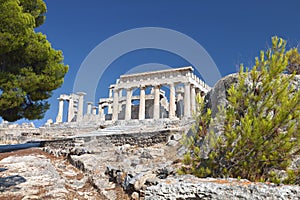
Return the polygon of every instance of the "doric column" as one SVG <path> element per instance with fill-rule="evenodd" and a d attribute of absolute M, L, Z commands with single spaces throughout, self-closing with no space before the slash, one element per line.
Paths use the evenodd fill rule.
<path fill-rule="evenodd" d="M 190 96 L 191 99 L 191 111 L 192 113 L 196 111 L 196 93 L 194 85 L 191 85 L 191 95 L 190 93 L 191 97 Z"/>
<path fill-rule="evenodd" d="M 108 102 L 108 107 L 107 112 L 108 114 L 112 114 L 113 112 L 112 106 L 113 108 L 113 106 L 111 102 Z"/>
<path fill-rule="evenodd" d="M 56 118 L 56 123 L 61 123 L 63 119 L 63 109 L 64 99 L 60 97 L 59 99 L 58 97 L 59 103 L 59 105 L 58 114 Z"/>
<path fill-rule="evenodd" d="M 170 86 L 170 95 L 169 110 L 169 117 L 170 119 L 174 119 L 176 117 L 175 110 L 176 112 L 175 96 L 175 88 L 174 83 L 172 83 L 168 86 Z"/>
<path fill-rule="evenodd" d="M 190 84 L 188 81 L 186 84 L 185 82 L 184 91 L 184 116 L 188 118 L 191 116 L 191 108 L 190 101 L 191 103 L 190 94 Z"/>
<path fill-rule="evenodd" d="M 98 104 L 98 110 L 99 108 L 98 113 L 99 119 L 100 121 L 104 121 L 105 119 L 104 110 L 101 104 Z"/>
<path fill-rule="evenodd" d="M 87 102 L 87 113 L 85 114 L 90 115 L 92 110 L 92 106 L 93 102 Z"/>
<path fill-rule="evenodd" d="M 160 101 L 160 89 L 159 85 L 155 85 L 154 88 L 154 98 L 153 113 L 153 118 L 155 119 L 159 119 L 160 117 L 160 103 L 159 105 Z"/>
<path fill-rule="evenodd" d="M 139 111 L 139 120 L 144 120 L 145 118 L 145 86 L 141 86 L 140 89 L 140 96 Z"/>
<path fill-rule="evenodd" d="M 126 101 L 125 116 L 125 120 L 131 120 L 131 108 L 132 104 L 131 106 L 132 102 L 131 104 L 132 98 L 132 89 L 130 88 L 129 87 L 126 91 Z"/>
<path fill-rule="evenodd" d="M 71 122 L 74 117 L 74 101 L 73 97 L 74 98 L 72 94 L 71 94 L 68 101 L 69 102 L 68 109 L 68 117 L 67 121 L 70 122 Z"/>
<path fill-rule="evenodd" d="M 114 90 L 113 99 L 113 110 L 112 117 L 112 121 L 116 121 L 118 120 L 119 106 L 119 90 L 115 88 Z"/>
<path fill-rule="evenodd" d="M 113 96 L 113 87 L 109 87 L 109 98 L 112 98 Z"/>
<path fill-rule="evenodd" d="M 92 115 L 96 115 L 97 111 L 97 107 L 95 106 L 93 106 L 92 109 Z"/>
<path fill-rule="evenodd" d="M 77 118 L 77 122 L 78 122 L 82 121 L 83 117 L 83 107 L 84 99 L 84 95 L 86 95 L 86 93 L 82 92 L 78 92 L 77 95 L 79 96 L 78 101 L 78 105 Z"/>
<path fill-rule="evenodd" d="M 114 86 L 110 86 L 109 89 L 109 98 L 113 98 L 113 92 Z M 113 110 L 112 112 L 112 105 L 109 101 L 107 113 L 110 114 L 112 114 Z"/>

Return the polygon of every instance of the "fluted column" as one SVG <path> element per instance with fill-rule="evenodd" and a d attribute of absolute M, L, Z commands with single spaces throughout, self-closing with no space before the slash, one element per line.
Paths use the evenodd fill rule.
<path fill-rule="evenodd" d="M 96 115 L 97 111 L 97 107 L 95 106 L 93 106 L 92 109 L 92 115 Z"/>
<path fill-rule="evenodd" d="M 98 114 L 100 121 L 104 121 L 105 119 L 104 110 L 101 104 L 98 104 Z"/>
<path fill-rule="evenodd" d="M 63 119 L 63 109 L 64 99 L 62 98 L 58 98 L 59 102 L 59 105 L 58 114 L 56 118 L 56 123 L 61 123 Z"/>
<path fill-rule="evenodd" d="M 113 101 L 113 110 L 112 117 L 112 121 L 116 121 L 118 120 L 119 106 L 119 90 L 117 89 L 114 90 Z"/>
<path fill-rule="evenodd" d="M 70 122 L 71 122 L 74 117 L 74 99 L 72 98 L 75 98 L 71 95 L 68 101 L 69 102 L 68 109 L 68 117 L 67 121 Z"/>
<path fill-rule="evenodd" d="M 185 83 L 184 90 L 184 117 L 185 117 L 189 118 L 191 115 L 191 108 L 190 101 L 191 103 L 190 94 L 190 83 L 186 82 L 188 83 Z"/>
<path fill-rule="evenodd" d="M 113 98 L 113 88 L 115 87 L 111 86 L 110 85 L 109 92 L 109 98 Z M 110 103 L 108 104 L 108 108 L 107 112 L 108 114 L 112 114 L 113 110 L 112 112 L 112 104 Z"/>
<path fill-rule="evenodd" d="M 77 116 L 77 120 L 78 122 L 82 121 L 83 117 L 83 107 L 84 99 L 84 95 L 86 95 L 86 93 L 82 92 L 78 92 L 77 95 L 79 96 L 78 101 L 78 107 Z"/>
<path fill-rule="evenodd" d="M 107 112 L 108 114 L 112 114 L 113 112 L 113 107 L 112 109 L 113 105 L 111 102 L 109 102 Z"/>
<path fill-rule="evenodd" d="M 112 98 L 113 96 L 113 87 L 110 87 L 109 90 L 109 98 Z"/>
<path fill-rule="evenodd" d="M 153 116 L 154 119 L 159 119 L 160 117 L 160 103 L 159 105 L 160 101 L 160 89 L 159 85 L 155 85 L 154 88 L 154 97 Z"/>
<path fill-rule="evenodd" d="M 87 113 L 85 114 L 90 115 L 92 110 L 92 106 L 93 102 L 87 102 Z"/>
<path fill-rule="evenodd" d="M 132 89 L 130 88 L 129 87 L 126 91 L 126 101 L 125 116 L 125 120 L 131 120 L 131 110 L 132 102 L 131 104 L 132 98 Z"/>
<path fill-rule="evenodd" d="M 145 118 L 145 86 L 141 86 L 140 89 L 140 96 L 139 111 L 139 120 L 144 120 Z"/>
<path fill-rule="evenodd" d="M 175 96 L 175 87 L 173 82 L 171 85 L 170 83 L 170 95 L 169 110 L 169 117 L 170 119 L 174 119 L 176 117 L 175 110 L 176 112 Z"/>
<path fill-rule="evenodd" d="M 190 96 L 191 99 L 191 111 L 192 113 L 196 111 L 196 93 L 194 85 L 191 85 L 191 95 L 190 93 L 191 97 Z"/>

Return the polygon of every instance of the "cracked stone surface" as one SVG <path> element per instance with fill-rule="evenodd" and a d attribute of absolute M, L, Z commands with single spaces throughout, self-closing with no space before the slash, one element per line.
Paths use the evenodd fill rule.
<path fill-rule="evenodd" d="M 2 153 L 0 156 L 0 199 L 76 199 L 104 199 L 90 184 L 88 179 L 81 171 L 77 169 L 62 158 L 57 158 L 46 153 L 39 149 L 29 149 L 8 153 Z"/>

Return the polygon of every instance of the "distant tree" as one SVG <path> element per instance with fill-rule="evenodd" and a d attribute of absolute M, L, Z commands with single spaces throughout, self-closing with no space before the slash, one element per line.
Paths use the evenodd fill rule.
<path fill-rule="evenodd" d="M 47 41 L 46 36 L 41 33 L 37 33 L 33 30 L 44 23 L 46 10 L 46 6 L 43 0 L 0 0 L 0 115 L 4 119 L 10 121 L 15 121 L 22 118 L 31 119 L 41 119 L 49 107 L 47 100 L 52 95 L 52 91 L 56 89 L 62 85 L 64 76 L 68 70 L 68 66 L 64 65 L 62 52 L 52 48 L 50 43 Z"/>
<path fill-rule="evenodd" d="M 250 71 L 246 70 L 242 67 L 238 75 L 238 83 L 231 86 L 228 90 L 228 105 L 225 107 L 220 107 L 219 116 L 212 120 L 209 109 L 206 114 L 200 113 L 196 120 L 199 124 L 199 128 L 192 137 L 186 137 L 184 141 L 189 150 L 183 160 L 184 165 L 180 170 L 181 173 L 190 173 L 202 177 L 212 176 L 213 177 L 225 177 L 244 178 L 253 181 L 267 181 L 280 182 L 279 178 L 276 173 L 277 170 L 283 170 L 287 171 L 287 176 L 285 180 L 280 180 L 285 183 L 300 183 L 300 169 L 289 169 L 292 160 L 295 155 L 300 155 L 300 92 L 299 83 L 295 82 L 295 74 L 289 75 L 283 74 L 289 62 L 296 51 L 292 49 L 288 51 L 285 50 L 286 42 L 276 37 L 272 37 L 272 48 L 265 52 L 261 52 L 260 57 L 256 59 L 255 65 Z M 202 143 L 206 135 L 212 135 L 213 141 L 205 157 L 201 153 Z M 208 124 L 215 124 L 220 126 L 219 130 L 223 133 L 219 136 L 213 131 L 208 133 Z M 216 123 L 219 119 L 223 120 L 222 123 Z"/>

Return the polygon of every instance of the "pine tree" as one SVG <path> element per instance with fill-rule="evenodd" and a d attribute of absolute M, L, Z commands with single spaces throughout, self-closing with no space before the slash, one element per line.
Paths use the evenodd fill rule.
<path fill-rule="evenodd" d="M 46 36 L 41 33 L 36 33 L 34 29 L 43 24 L 45 19 L 46 5 L 42 0 L 0 0 L 0 116 L 4 119 L 10 121 L 15 121 L 22 118 L 33 119 L 41 119 L 49 106 L 46 100 L 52 95 L 52 91 L 56 89 L 62 85 L 64 76 L 68 70 L 68 66 L 63 64 L 63 59 L 62 52 L 52 48 L 50 43 L 47 41 Z"/>
<path fill-rule="evenodd" d="M 195 174 L 200 177 L 205 177 L 209 176 L 218 177 L 226 177 L 245 178 L 254 181 L 265 181 L 267 180 L 277 182 L 276 170 L 286 170 L 290 174 L 284 183 L 299 183 L 299 178 L 295 178 L 299 174 L 299 170 L 292 171 L 288 169 L 293 157 L 300 154 L 299 139 L 300 141 L 300 88 L 294 84 L 295 74 L 289 75 L 283 74 L 291 58 L 290 56 L 295 54 L 295 48 L 285 52 L 286 42 L 276 37 L 272 37 L 272 48 L 266 52 L 260 52 L 260 57 L 256 59 L 255 65 L 250 71 L 242 66 L 238 75 L 238 83 L 231 86 L 228 90 L 228 106 L 220 108 L 219 117 L 213 120 L 218 121 L 222 114 L 223 125 L 222 130 L 223 134 L 219 137 L 215 138 L 214 144 L 205 158 L 198 153 L 201 147 L 195 147 L 197 137 L 187 138 L 189 151 L 185 156 L 184 161 L 184 165 L 179 172 Z M 212 119 L 207 119 L 204 124 L 211 123 Z M 202 128 L 200 123 L 199 131 L 201 132 Z M 215 135 L 212 131 L 210 134 Z M 200 116 L 199 118 L 206 119 Z"/>

